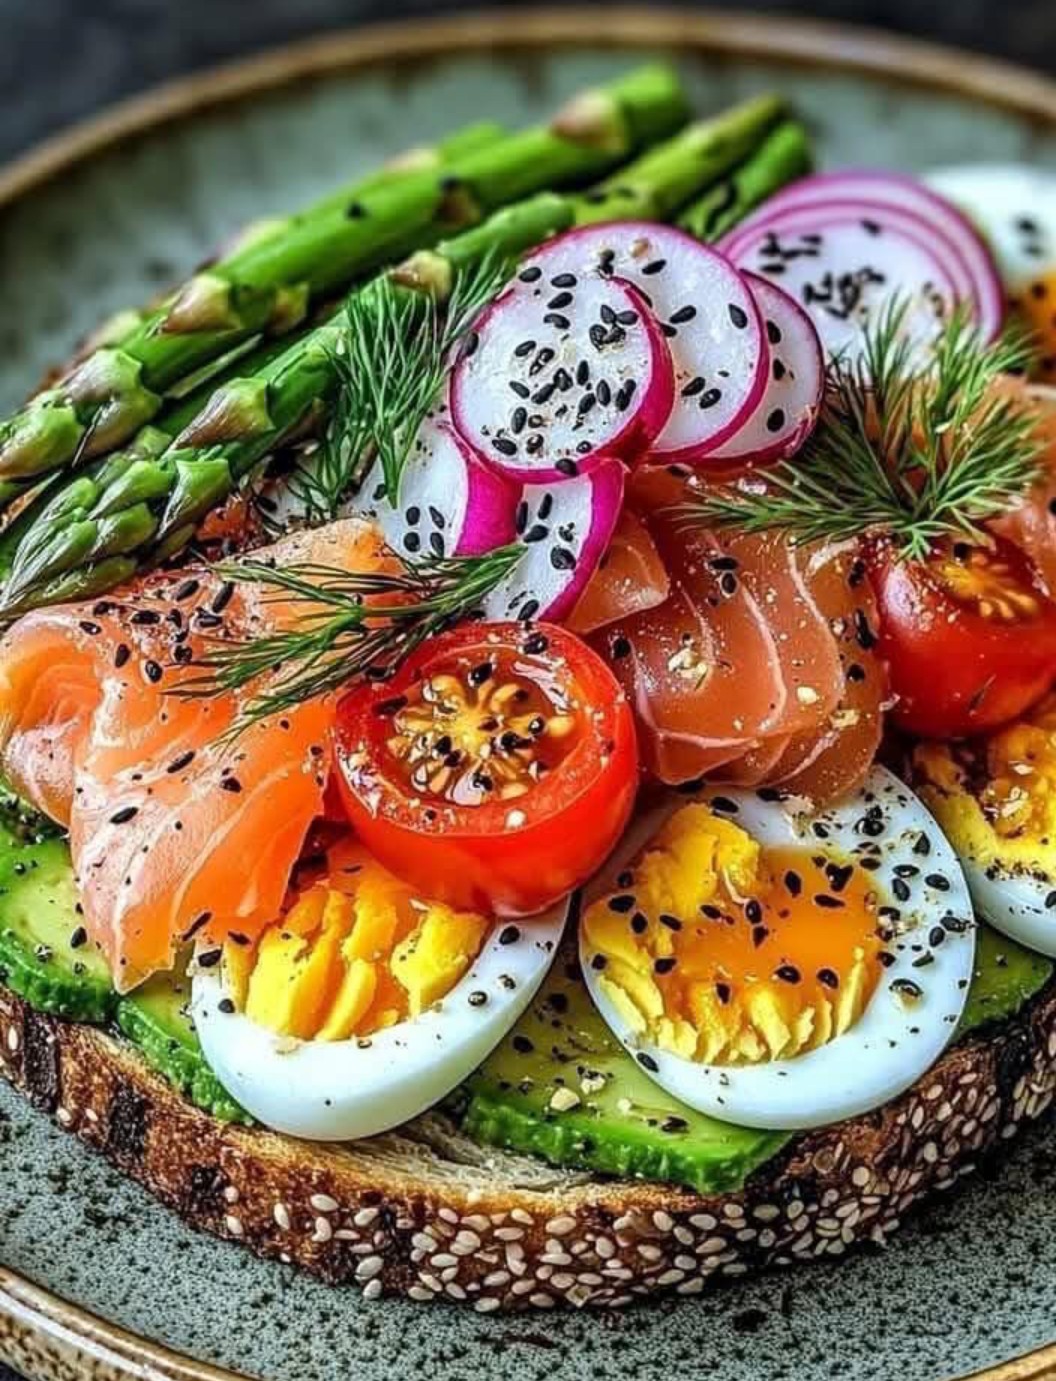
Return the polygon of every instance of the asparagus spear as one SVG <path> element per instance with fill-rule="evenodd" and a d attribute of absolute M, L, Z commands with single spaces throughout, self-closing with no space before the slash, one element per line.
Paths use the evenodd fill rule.
<path fill-rule="evenodd" d="M 749 156 L 688 207 L 677 223 L 701 240 L 708 242 L 717 240 L 782 186 L 810 172 L 813 163 L 809 137 L 803 126 L 793 120 L 786 120 L 777 126 Z"/>
<path fill-rule="evenodd" d="M 604 171 L 677 128 L 685 116 L 685 98 L 676 77 L 665 67 L 648 67 L 575 99 L 548 124 L 521 132 L 457 157 L 443 168 L 415 170 L 360 197 L 294 218 L 276 233 L 252 237 L 226 259 L 192 278 L 172 300 L 135 327 L 119 344 L 100 347 L 55 387 L 43 392 L 0 427 L 0 482 L 34 480 L 72 461 L 100 456 L 128 439 L 160 410 L 164 394 L 183 378 L 259 332 L 288 330 L 304 318 L 309 302 L 455 230 L 479 223 L 494 209 L 545 187 L 579 183 Z"/>
<path fill-rule="evenodd" d="M 248 472 L 330 397 L 336 377 L 335 354 L 342 327 L 336 319 L 307 334 L 283 353 L 274 352 L 254 370 L 213 392 L 200 412 L 201 395 L 170 417 L 164 431 L 175 443 L 163 450 L 155 427 L 144 444 L 69 477 L 60 477 L 0 541 L 0 569 L 10 569 L 0 602 L 0 617 L 10 617 L 29 607 L 94 594 L 184 547 L 205 514 L 225 499 Z M 757 144 L 781 113 L 777 103 L 759 101 L 684 131 L 590 193 L 573 197 L 545 193 L 501 211 L 481 225 L 431 249 L 418 252 L 386 275 L 402 289 L 447 300 L 458 274 L 491 254 L 512 257 L 574 224 L 671 210 L 725 169 L 754 132 Z"/>

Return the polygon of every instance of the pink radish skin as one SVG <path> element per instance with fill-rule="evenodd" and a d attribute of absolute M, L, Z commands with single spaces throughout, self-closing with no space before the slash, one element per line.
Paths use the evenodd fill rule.
<path fill-rule="evenodd" d="M 831 206 L 809 206 L 759 221 L 751 235 L 738 236 L 735 251 L 739 268 L 775 282 L 808 310 L 828 355 L 860 349 L 862 327 L 871 320 L 877 307 L 897 293 L 908 295 L 916 305 L 907 322 L 910 335 L 922 341 L 932 338 L 948 308 L 958 297 L 957 289 L 935 249 L 929 228 L 915 218 L 881 209 L 874 220 L 857 204 Z"/>
<path fill-rule="evenodd" d="M 402 473 L 397 505 L 387 500 L 379 467 L 372 468 L 351 508 L 355 514 L 376 520 L 393 550 L 404 559 L 483 554 L 514 540 L 519 488 L 484 466 L 447 421 L 434 415 L 424 423 Z"/>
<path fill-rule="evenodd" d="M 674 393 L 673 369 L 666 341 L 643 296 L 630 284 L 595 274 L 571 275 L 555 286 L 534 266 L 526 265 L 512 286 L 483 312 L 450 380 L 450 416 L 461 437 L 494 472 L 520 483 L 557 482 L 589 473 L 607 457 L 632 460 L 648 449 L 670 415 Z"/>
<path fill-rule="evenodd" d="M 825 201 L 819 200 L 779 212 L 777 218 L 781 225 L 794 223 L 798 217 L 812 217 L 819 221 L 824 220 L 856 219 L 862 224 L 881 224 L 886 230 L 899 232 L 924 247 L 932 257 L 936 270 L 950 285 L 954 300 L 968 305 L 977 321 L 980 315 L 980 304 L 974 281 L 963 260 L 943 233 L 916 213 L 880 203 L 867 203 L 855 200 Z M 732 257 L 740 262 L 740 251 L 735 243 L 732 247 Z M 775 225 L 775 218 L 771 217 L 768 222 Z"/>
<path fill-rule="evenodd" d="M 523 558 L 504 581 L 489 594 L 482 611 L 487 619 L 503 621 L 511 619 L 560 621 L 570 614 L 608 547 L 622 508 L 626 470 L 619 460 L 603 456 L 589 474 L 548 484 L 531 484 L 523 487 L 517 519 L 518 534 L 525 550 Z"/>
<path fill-rule="evenodd" d="M 789 209 L 835 202 L 851 202 L 865 206 L 882 206 L 894 211 L 912 214 L 928 224 L 949 245 L 951 255 L 959 264 L 978 307 L 980 327 L 989 339 L 998 334 L 1004 321 L 1005 303 L 999 271 L 989 249 L 962 210 L 923 183 L 907 175 L 868 169 L 822 173 L 791 183 L 727 236 L 724 245 L 734 246 L 742 233 L 747 232 L 760 220 Z"/>
<path fill-rule="evenodd" d="M 563 273 L 604 272 L 632 281 L 646 296 L 667 337 L 675 367 L 676 396 L 670 418 L 651 449 L 650 463 L 694 462 L 712 453 L 739 430 L 758 404 L 768 383 L 769 355 L 762 320 L 746 282 L 727 258 L 681 231 L 649 222 L 611 222 L 576 229 L 547 244 L 530 262 L 543 268 L 548 281 Z"/>
<path fill-rule="evenodd" d="M 713 462 L 762 465 L 790 457 L 803 445 L 817 421 L 825 385 L 825 360 L 818 333 L 809 315 L 782 289 L 755 274 L 745 275 L 765 320 L 771 355 L 771 376 L 761 403 L 736 435 L 707 459 Z"/>

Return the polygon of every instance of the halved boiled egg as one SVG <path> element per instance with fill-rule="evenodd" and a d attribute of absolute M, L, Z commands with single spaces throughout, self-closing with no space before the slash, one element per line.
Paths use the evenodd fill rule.
<path fill-rule="evenodd" d="M 594 1001 L 617 1037 L 656 1081 L 687 1104 L 712 1116 L 752 1127 L 800 1129 L 838 1121 L 887 1102 L 919 1078 L 952 1039 L 965 1002 L 973 967 L 976 934 L 968 888 L 954 853 L 924 806 L 901 781 L 876 767 L 858 794 L 819 814 L 803 810 L 803 799 L 780 800 L 775 792 L 712 791 L 692 803 L 667 807 L 640 822 L 606 870 L 602 891 L 584 908 L 580 929 L 581 964 Z"/>
<path fill-rule="evenodd" d="M 918 792 L 936 816 L 960 858 L 974 901 L 981 915 L 996 928 L 1034 950 L 1056 958 L 1056 696 L 1048 696 L 1021 719 L 985 737 L 961 743 L 921 743 L 913 752 L 913 773 Z"/>
<path fill-rule="evenodd" d="M 990 244 L 1011 307 L 1016 310 L 1032 331 L 1038 347 L 1038 378 L 1056 383 L 1056 176 L 1050 171 L 1028 164 L 977 164 L 956 166 L 935 171 L 927 178 L 934 188 L 963 209 Z"/>
<path fill-rule="evenodd" d="M 566 904 L 520 924 L 505 923 L 420 898 L 354 843 L 330 851 L 326 872 L 255 943 L 234 935 L 221 950 L 198 954 L 191 1009 L 206 1060 L 228 1092 L 261 1123 L 279 1132 L 315 1140 L 351 1140 L 386 1131 L 435 1105 L 482 1062 L 524 1011 L 551 966 L 565 923 Z"/>

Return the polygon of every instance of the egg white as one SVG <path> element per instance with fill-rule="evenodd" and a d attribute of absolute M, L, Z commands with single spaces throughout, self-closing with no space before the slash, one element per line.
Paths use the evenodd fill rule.
<path fill-rule="evenodd" d="M 1025 282 L 1056 268 L 1056 175 L 1039 167 L 1022 164 L 995 164 L 962 165 L 936 170 L 926 178 L 932 187 L 962 209 L 988 241 L 1006 287 L 1014 291 Z M 1036 234 L 1026 234 L 1018 223 L 1023 216 L 1029 217 L 1039 227 Z"/>
<path fill-rule="evenodd" d="M 996 929 L 1027 947 L 1047 956 L 1056 958 L 1056 879 L 1044 872 L 1030 873 L 1005 867 L 999 861 L 984 865 L 965 852 L 960 859 L 978 914 Z"/>
<path fill-rule="evenodd" d="M 378 1134 L 406 1122 L 439 1102 L 485 1059 L 523 1013 L 550 969 L 565 925 L 569 903 L 563 902 L 542 915 L 513 924 L 498 922 L 469 970 L 442 1000 L 418 1016 L 364 1037 L 338 1042 L 302 1041 L 273 1032 L 239 1012 L 220 1009 L 227 994 L 218 970 L 200 970 L 193 979 L 192 1015 L 207 1063 L 228 1092 L 259 1122 L 276 1131 L 310 1140 L 347 1141 Z"/>
<path fill-rule="evenodd" d="M 882 903 L 899 907 L 899 934 L 883 947 L 894 956 L 857 1023 L 826 1045 L 791 1058 L 747 1066 L 710 1065 L 676 1056 L 635 1035 L 604 993 L 580 928 L 581 965 L 594 1002 L 617 1038 L 656 1082 L 685 1103 L 716 1118 L 755 1128 L 799 1130 L 841 1121 L 888 1102 L 914 1083 L 938 1058 L 954 1036 L 967 997 L 974 966 L 975 926 L 969 890 L 956 856 L 936 822 L 912 791 L 885 769 L 875 766 L 860 793 L 823 812 L 810 814 L 800 798 L 777 803 L 754 792 L 718 789 L 703 796 L 717 814 L 719 809 L 766 847 L 798 846 L 845 861 L 872 851 L 879 862 L 873 873 Z M 598 894 L 611 890 L 616 875 L 642 850 L 675 804 L 639 821 L 606 869 Z M 898 994 L 898 983 L 909 981 L 921 989 L 920 999 L 906 1003 Z M 928 934 L 945 921 L 943 942 L 932 947 Z M 897 866 L 920 869 L 915 875 L 899 876 Z M 922 838 L 928 841 L 929 853 L 914 852 Z M 948 883 L 946 891 L 926 879 L 940 877 Z M 908 888 L 908 899 L 896 900 L 896 879 L 899 892 Z"/>

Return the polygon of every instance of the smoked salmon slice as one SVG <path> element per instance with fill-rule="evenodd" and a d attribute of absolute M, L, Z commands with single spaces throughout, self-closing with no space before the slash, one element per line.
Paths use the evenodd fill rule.
<path fill-rule="evenodd" d="M 618 619 L 656 607 L 668 597 L 670 580 L 657 548 L 643 522 L 628 509 L 624 509 L 605 553 L 568 620 L 570 630 L 583 636 Z"/>
<path fill-rule="evenodd" d="M 770 767 L 767 779 L 821 806 L 855 790 L 867 776 L 878 751 L 883 731 L 883 712 L 888 692 L 885 668 L 876 650 L 877 606 L 863 565 L 851 546 L 816 549 L 808 569 L 808 581 L 814 597 L 835 635 L 841 664 L 842 692 L 839 701 L 820 728 L 792 737 L 780 759 Z"/>
<path fill-rule="evenodd" d="M 1021 548 L 1032 562 L 1051 594 L 1056 595 L 1056 387 L 1031 386 L 1029 395 L 1037 410 L 1038 437 L 1044 447 L 1044 471 L 1040 481 L 1016 509 L 987 525 L 996 533 L 1011 540 Z"/>
<path fill-rule="evenodd" d="M 0 770 L 19 793 L 68 829 L 85 928 L 108 958 L 117 988 L 126 991 L 157 971 L 171 967 L 176 947 L 193 936 L 219 940 L 234 931 L 252 936 L 279 914 L 290 875 L 312 821 L 320 814 L 329 770 L 333 701 L 325 699 L 303 703 L 281 717 L 254 724 L 232 743 L 222 740 L 243 702 L 234 691 L 203 700 L 171 694 L 202 673 L 193 665 L 216 641 L 279 628 L 291 618 L 289 603 L 272 601 L 255 585 L 226 582 L 207 567 L 186 567 L 171 574 L 157 575 L 106 600 L 31 612 L 11 628 L 0 645 Z M 309 562 L 363 572 L 399 568 L 372 526 L 351 520 L 287 539 L 254 555 L 284 565 Z"/>
<path fill-rule="evenodd" d="M 737 756 L 769 731 L 783 709 L 787 697 L 777 648 L 764 613 L 737 572 L 737 561 L 725 551 L 722 538 L 707 529 L 682 525 L 671 510 L 683 497 L 682 479 L 666 469 L 635 473 L 630 483 L 630 502 L 658 548 L 672 584 L 668 599 L 658 606 L 617 620 L 593 635 L 591 641 L 612 667 L 636 714 L 640 745 L 646 767 L 661 782 L 672 784 L 695 779 Z"/>

